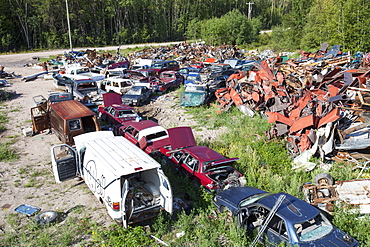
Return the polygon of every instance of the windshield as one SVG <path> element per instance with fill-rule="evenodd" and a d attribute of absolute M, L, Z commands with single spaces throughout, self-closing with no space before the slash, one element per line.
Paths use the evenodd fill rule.
<path fill-rule="evenodd" d="M 205 88 L 203 87 L 198 86 L 197 88 L 197 86 L 193 86 L 187 85 L 185 89 L 185 92 L 194 92 L 203 93 L 205 92 Z"/>
<path fill-rule="evenodd" d="M 161 69 L 165 66 L 162 64 L 155 64 L 151 67 L 154 69 Z"/>
<path fill-rule="evenodd" d="M 304 222 L 297 224 L 294 225 L 295 230 L 297 235 L 300 242 L 306 242 L 321 238 L 327 235 L 332 231 L 333 227 L 331 223 L 329 221 L 324 215 L 320 214 L 317 215 L 317 216 Z"/>
<path fill-rule="evenodd" d="M 243 207 L 244 207 L 256 202 L 261 199 L 267 196 L 271 195 L 271 193 L 259 193 L 261 194 L 256 194 L 249 197 L 248 197 L 241 202 L 239 206 L 240 208 Z"/>
<path fill-rule="evenodd" d="M 129 95 L 141 95 L 142 93 L 141 88 L 139 87 L 133 87 L 126 93 Z"/>
<path fill-rule="evenodd" d="M 146 136 L 146 137 L 148 140 L 149 141 L 154 141 L 154 140 L 159 138 L 162 137 L 167 137 L 167 133 L 165 131 L 161 131 L 161 132 L 154 133 Z"/>
<path fill-rule="evenodd" d="M 187 76 L 186 80 L 191 81 L 201 81 L 199 76 L 189 76 L 191 75 Z"/>

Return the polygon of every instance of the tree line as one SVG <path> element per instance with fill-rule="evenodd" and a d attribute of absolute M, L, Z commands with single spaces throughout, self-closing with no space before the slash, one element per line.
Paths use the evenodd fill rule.
<path fill-rule="evenodd" d="M 67 16 L 67 5 L 68 9 L 72 43 L 73 47 L 79 47 L 113 45 L 153 42 L 163 42 L 193 39 L 201 39 L 210 44 L 218 45 L 222 44 L 247 45 L 256 47 L 267 46 L 273 49 L 288 50 L 318 48 L 322 42 L 341 45 L 345 49 L 355 51 L 365 51 L 369 49 L 370 43 L 368 37 L 370 29 L 369 7 L 370 3 L 366 0 L 256 0 L 252 1 L 228 0 L 91 0 L 0 0 L 0 52 L 11 52 L 42 49 L 66 48 L 70 47 Z M 265 34 L 259 34 L 259 30 L 273 29 L 273 33 Z"/>

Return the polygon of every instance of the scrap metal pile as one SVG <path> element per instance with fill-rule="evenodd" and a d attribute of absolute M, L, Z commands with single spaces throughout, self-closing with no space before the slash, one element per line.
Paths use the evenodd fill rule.
<path fill-rule="evenodd" d="M 288 142 L 287 147 L 295 165 L 292 169 L 299 169 L 312 170 L 317 164 L 309 161 L 313 157 L 318 157 L 321 161 L 336 160 L 342 160 L 351 161 L 361 168 L 361 159 L 368 161 L 367 155 L 370 145 L 370 78 L 370 69 L 363 67 L 356 69 L 350 69 L 354 62 L 350 55 L 340 52 L 338 45 L 327 51 L 324 45 L 316 54 L 301 52 L 301 58 L 294 60 L 289 60 L 282 64 L 278 56 L 274 58 L 260 61 L 254 63 L 254 68 L 245 75 L 240 78 L 229 79 L 229 87 L 217 90 L 216 95 L 220 110 L 227 110 L 233 103 L 245 114 L 252 116 L 256 113 L 267 115 L 269 123 L 273 123 L 271 130 L 266 133 L 269 138 L 278 137 L 285 137 Z"/>
<path fill-rule="evenodd" d="M 284 137 L 288 142 L 287 148 L 295 164 L 294 169 L 312 170 L 317 164 L 309 161 L 313 157 L 317 157 L 327 165 L 327 160 L 345 160 L 353 162 L 360 167 L 364 164 L 361 160 L 370 161 L 366 153 L 370 144 L 370 114 L 368 109 L 370 108 L 369 69 L 370 58 L 369 54 L 358 53 L 354 56 L 340 51 L 338 44 L 329 49 L 325 42 L 316 53 L 300 52 L 300 58 L 284 60 L 282 54 L 276 55 L 269 51 L 244 51 L 230 45 L 215 47 L 200 43 L 181 43 L 166 47 L 148 48 L 130 54 L 126 57 L 120 56 L 118 48 L 116 57 L 106 53 L 102 57 L 93 50 L 86 55 L 94 66 L 105 63 L 109 60 L 129 61 L 133 65 L 138 58 L 176 60 L 184 67 L 196 61 L 204 61 L 211 58 L 220 63 L 226 59 L 235 59 L 248 60 L 248 64 L 252 65 L 249 69 L 237 72 L 229 76 L 226 88 L 217 89 L 215 95 L 217 99 L 219 111 L 225 111 L 233 105 L 237 106 L 243 113 L 252 117 L 257 113 L 267 115 L 269 123 L 273 123 L 271 130 L 266 133 L 269 138 Z"/>

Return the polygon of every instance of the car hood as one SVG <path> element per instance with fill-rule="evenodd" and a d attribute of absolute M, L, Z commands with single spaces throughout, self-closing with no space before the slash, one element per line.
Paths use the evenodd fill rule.
<path fill-rule="evenodd" d="M 190 127 L 177 127 L 175 128 L 167 129 L 170 140 L 172 150 L 174 150 L 180 148 L 196 146 L 196 142 L 191 129 Z"/>
<path fill-rule="evenodd" d="M 130 101 L 140 99 L 138 98 L 142 97 L 142 95 L 126 95 L 122 96 L 122 101 Z"/>
<path fill-rule="evenodd" d="M 122 99 L 120 94 L 116 93 L 105 93 L 104 95 L 103 93 L 103 97 L 104 105 L 105 107 L 110 106 L 112 106 L 114 104 L 122 105 Z"/>

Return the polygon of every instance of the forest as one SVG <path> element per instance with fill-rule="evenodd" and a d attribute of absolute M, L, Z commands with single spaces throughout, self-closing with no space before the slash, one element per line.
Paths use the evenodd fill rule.
<path fill-rule="evenodd" d="M 257 47 L 264 47 L 277 50 L 316 49 L 324 42 L 334 45 L 341 45 L 342 49 L 354 52 L 360 51 L 365 52 L 369 50 L 370 46 L 369 34 L 370 28 L 370 2 L 365 0 L 256 0 L 252 1 L 232 0 L 73 0 L 0 0 L 0 52 L 5 53 L 43 49 L 68 48 L 72 42 L 74 47 L 81 47 L 176 41 L 195 39 L 201 39 L 210 44 L 215 45 L 227 43 L 253 49 Z M 273 32 L 260 33 L 261 30 L 273 30 Z M 71 34 L 71 43 L 69 39 L 69 29 Z"/>

